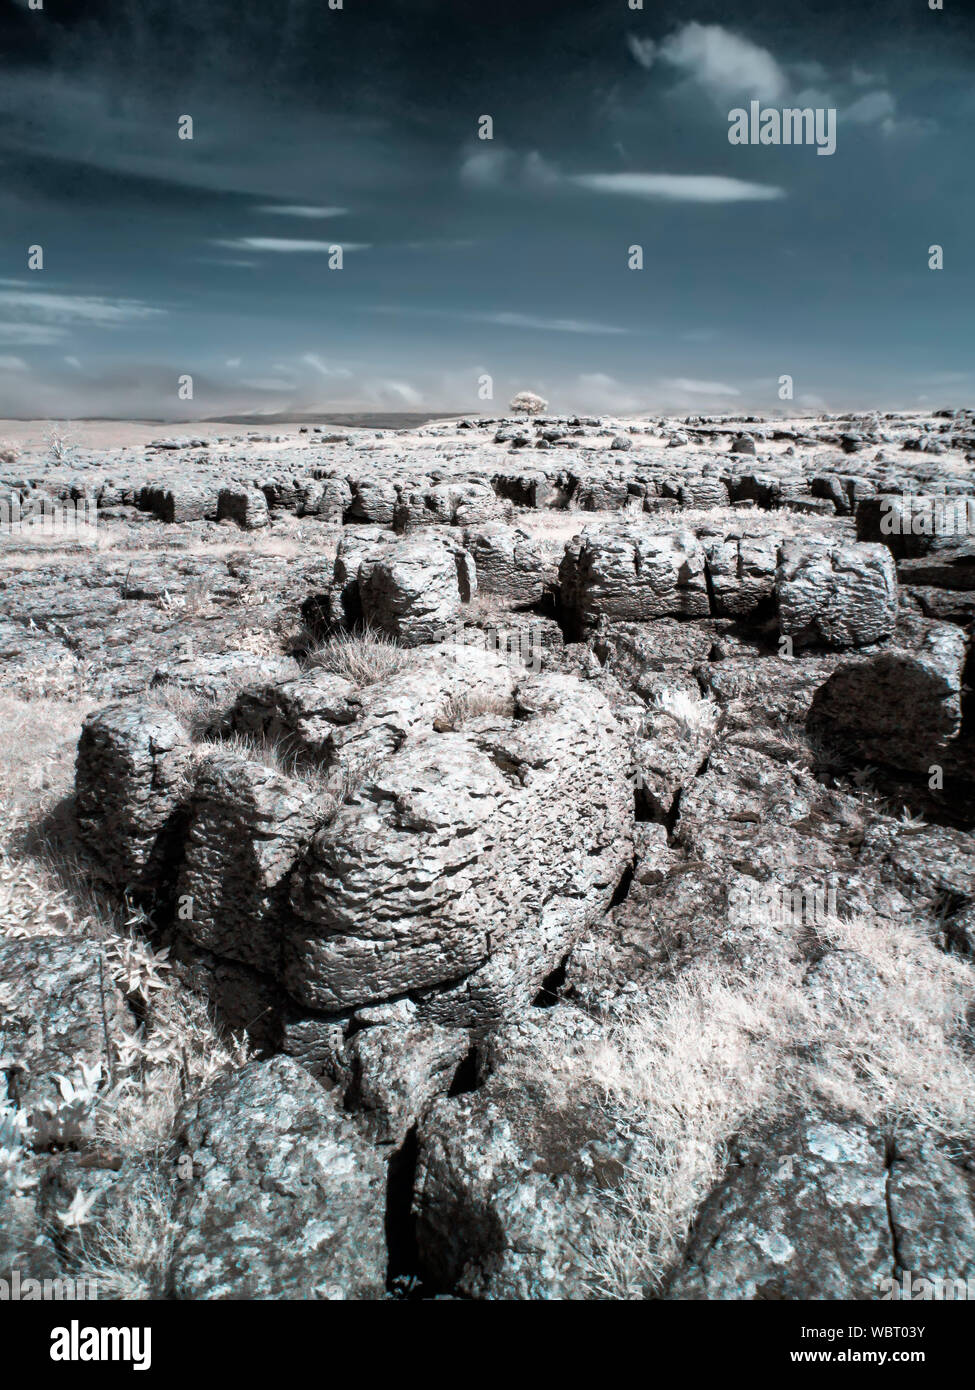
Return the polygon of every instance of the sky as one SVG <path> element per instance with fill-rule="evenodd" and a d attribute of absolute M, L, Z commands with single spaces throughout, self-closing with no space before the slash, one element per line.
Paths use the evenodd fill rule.
<path fill-rule="evenodd" d="M 42 0 L 0 1 L 0 416 L 198 419 L 233 414 L 374 410 L 502 413 L 516 390 L 537 390 L 556 411 L 758 414 L 975 405 L 972 319 L 975 302 L 975 20 L 961 0 L 803 1 L 588 0 L 332 0 Z M 798 107 L 835 112 L 835 153 L 807 144 L 731 144 L 729 114 L 755 101 L 759 111 Z M 792 378 L 792 402 L 780 398 L 781 377 Z M 931 246 L 942 246 L 943 268 L 931 269 Z"/>

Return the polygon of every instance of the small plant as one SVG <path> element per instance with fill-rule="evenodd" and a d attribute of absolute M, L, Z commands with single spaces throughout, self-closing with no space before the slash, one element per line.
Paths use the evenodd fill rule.
<path fill-rule="evenodd" d="M 0 1189 L 16 1195 L 36 1185 L 39 1178 L 31 1172 L 28 1159 L 29 1147 L 29 1122 L 27 1113 L 6 1103 L 0 1109 Z"/>
<path fill-rule="evenodd" d="M 666 688 L 658 694 L 652 708 L 654 713 L 665 715 L 680 727 L 683 732 L 690 734 L 714 731 L 718 717 L 718 711 L 714 702 L 677 688 Z"/>
<path fill-rule="evenodd" d="M 0 440 L 0 463 L 5 464 L 13 464 L 17 462 L 21 454 L 20 448 L 14 442 L 7 440 Z"/>
<path fill-rule="evenodd" d="M 102 1075 L 101 1063 L 88 1066 L 82 1061 L 79 1065 L 79 1080 L 73 1081 L 64 1075 L 56 1074 L 60 1100 L 46 1100 L 35 1109 L 31 1116 L 35 1145 L 42 1148 L 55 1144 L 59 1145 L 78 1144 L 90 1137 L 91 1117 Z"/>
<path fill-rule="evenodd" d="M 69 456 L 74 444 L 73 439 L 65 423 L 57 422 L 50 427 L 46 436 L 46 440 L 51 458 L 57 462 L 65 461 Z"/>

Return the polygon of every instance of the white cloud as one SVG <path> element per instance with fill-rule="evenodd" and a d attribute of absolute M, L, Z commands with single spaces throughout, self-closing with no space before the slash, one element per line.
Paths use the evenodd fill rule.
<path fill-rule="evenodd" d="M 724 100 L 746 95 L 753 98 L 775 100 L 787 90 L 788 84 L 785 72 L 769 51 L 719 25 L 703 25 L 693 22 L 684 25 L 659 45 L 659 57 L 678 69 L 717 99 Z"/>
<path fill-rule="evenodd" d="M 506 327 L 523 328 L 557 332 L 603 334 L 625 334 L 631 330 L 591 321 L 568 319 L 552 319 L 512 312 L 493 312 L 484 314 L 474 314 L 461 316 L 471 320 Z"/>
<path fill-rule="evenodd" d="M 69 335 L 66 328 L 23 322 L 0 322 L 0 344 L 5 343 L 23 347 L 42 346 L 50 346 L 57 343 Z"/>
<path fill-rule="evenodd" d="M 726 383 L 684 378 L 664 379 L 658 383 L 661 389 L 687 395 L 734 397 L 741 394 L 739 389 Z"/>
<path fill-rule="evenodd" d="M 370 308 L 373 313 L 439 318 L 467 322 L 481 323 L 502 327 L 571 333 L 626 334 L 633 330 L 591 321 L 562 318 L 550 318 L 510 311 L 468 312 L 419 308 L 393 305 L 377 305 Z"/>
<path fill-rule="evenodd" d="M 653 39 L 643 39 L 631 34 L 627 34 L 626 40 L 629 51 L 639 65 L 648 71 L 652 67 L 658 46 Z"/>
<path fill-rule="evenodd" d="M 240 384 L 248 389 L 259 391 L 265 391 L 281 393 L 293 393 L 297 388 L 297 383 L 282 381 L 276 377 L 243 380 Z"/>
<path fill-rule="evenodd" d="M 268 205 L 258 207 L 256 211 L 261 213 L 311 219 L 321 219 L 346 215 L 349 209 L 338 207 L 324 207 L 305 205 Z"/>
<path fill-rule="evenodd" d="M 387 380 L 379 383 L 380 390 L 389 394 L 407 404 L 420 405 L 423 401 L 422 393 L 407 383 Z"/>
<path fill-rule="evenodd" d="M 571 183 L 593 191 L 628 196 L 693 202 L 716 203 L 776 199 L 784 196 L 784 190 L 776 186 L 754 183 L 722 176 L 624 173 L 572 176 Z"/>
<path fill-rule="evenodd" d="M 641 402 L 626 386 L 607 374 L 597 373 L 580 374 L 577 380 L 577 388 L 572 397 L 580 402 L 579 408 L 601 411 L 622 412 L 640 409 Z"/>
<path fill-rule="evenodd" d="M 558 170 L 536 151 L 520 154 L 503 146 L 475 150 L 464 158 L 460 170 L 460 180 L 465 186 L 476 189 L 493 189 L 509 185 L 539 189 L 557 185 L 562 180 Z"/>
<path fill-rule="evenodd" d="M 354 374 L 347 368 L 334 368 L 325 363 L 318 354 L 308 353 L 302 356 L 301 362 L 311 367 L 322 376 L 328 378 L 349 378 Z"/>
<path fill-rule="evenodd" d="M 845 119 L 861 124 L 869 124 L 883 122 L 894 117 L 896 105 L 890 93 L 885 90 L 878 90 L 866 94 L 854 102 L 843 113 Z"/>
<path fill-rule="evenodd" d="M 211 243 L 228 249 L 237 250 L 291 254 L 296 253 L 331 253 L 335 247 L 341 246 L 342 253 L 369 249 L 369 244 L 359 243 L 255 237 L 244 237 L 235 239 L 216 239 Z"/>
<path fill-rule="evenodd" d="M 20 357 L 12 356 L 0 356 L 0 371 L 13 372 L 25 372 L 27 369 L 27 365 Z"/>
<path fill-rule="evenodd" d="M 0 279 L 0 286 L 14 286 L 0 289 L 0 312 L 7 309 L 32 318 L 42 325 L 63 325 L 85 323 L 108 327 L 140 321 L 164 315 L 166 311 L 135 300 L 106 298 L 97 296 L 67 295 L 38 290 L 20 288 L 23 282 Z"/>
<path fill-rule="evenodd" d="M 64 362 L 70 367 L 76 370 L 82 370 L 82 363 L 76 356 L 70 355 L 64 357 Z"/>

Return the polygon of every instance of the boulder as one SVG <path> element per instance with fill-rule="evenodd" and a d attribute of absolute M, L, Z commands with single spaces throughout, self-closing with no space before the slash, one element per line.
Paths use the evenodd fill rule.
<path fill-rule="evenodd" d="M 728 536 L 718 540 L 704 542 L 706 568 L 716 616 L 742 618 L 760 615 L 773 603 L 778 544 L 777 538 L 769 536 Z"/>
<path fill-rule="evenodd" d="M 384 1296 L 386 1253 L 384 1236 L 385 1164 L 332 1097 L 291 1058 L 279 1057 L 267 1062 L 255 1062 L 217 1079 L 181 1115 L 178 1128 L 177 1171 L 183 1154 L 193 1170 L 180 1184 L 174 1217 L 177 1232 L 172 1267 L 172 1291 L 177 1299 L 228 1300 L 232 1299 L 375 1300 Z"/>
<path fill-rule="evenodd" d="M 285 984 L 295 1000 L 309 1008 L 332 1013 L 408 992 L 424 991 L 421 1016 L 446 1024 L 485 1025 L 525 1005 L 580 932 L 604 910 L 631 856 L 632 799 L 622 735 L 603 697 L 569 676 L 524 677 L 515 687 L 515 717 L 492 713 L 444 731 L 419 726 L 364 777 L 360 790 L 316 836 L 292 880 L 292 908 L 298 922 L 285 950 Z"/>
<path fill-rule="evenodd" d="M 269 516 L 267 500 L 263 492 L 258 489 L 241 485 L 235 485 L 221 489 L 218 498 L 217 519 L 233 521 L 241 528 L 247 530 L 261 529 L 269 525 Z"/>
<path fill-rule="evenodd" d="M 895 1256 L 887 1209 L 887 1176 L 883 1138 L 854 1123 L 812 1114 L 746 1149 L 698 1213 L 693 1236 L 684 1259 L 668 1287 L 666 1297 L 673 1300 L 877 1300 L 883 1292 L 881 1281 L 893 1272 Z"/>
<path fill-rule="evenodd" d="M 118 703 L 88 717 L 79 740 L 76 769 L 76 814 L 80 836 L 94 855 L 106 877 L 118 888 L 156 883 L 165 866 L 173 835 L 177 832 L 191 750 L 188 733 L 176 716 L 165 710 Z"/>
<path fill-rule="evenodd" d="M 822 645 L 840 648 L 872 644 L 894 633 L 898 609 L 897 581 L 893 558 L 884 545 L 866 543 L 845 545 L 818 539 L 786 542 L 780 547 L 775 579 L 780 631 L 793 639 L 795 645 Z"/>
<path fill-rule="evenodd" d="M 279 971 L 281 947 L 281 913 L 285 902 L 288 875 L 320 821 L 335 803 L 307 786 L 237 752 L 216 747 L 198 764 L 191 797 L 191 808 L 177 887 L 182 932 L 202 948 L 274 975 Z"/>
<path fill-rule="evenodd" d="M 477 586 L 475 567 L 467 550 L 435 533 L 418 533 L 361 560 L 358 572 L 358 588 L 364 622 L 407 647 L 441 641 L 456 629 L 463 605 L 469 602 Z"/>
<path fill-rule="evenodd" d="M 916 649 L 895 647 L 868 658 L 844 663 L 821 685 L 814 698 L 807 721 L 809 731 L 831 751 L 866 762 L 885 764 L 926 773 L 930 765 L 942 761 L 961 728 L 963 673 L 968 650 L 963 631 L 950 623 L 932 623 Z"/>
<path fill-rule="evenodd" d="M 538 603 L 553 588 L 557 578 L 557 565 L 546 558 L 529 532 L 500 522 L 494 522 L 467 530 L 464 535 L 464 543 L 475 564 L 479 592 L 495 595 L 523 607 Z"/>
<path fill-rule="evenodd" d="M 582 631 L 593 628 L 602 618 L 642 621 L 669 616 L 701 617 L 709 614 L 703 550 L 691 532 L 659 535 L 637 530 L 614 530 L 585 532 L 568 542 L 560 568 L 561 602 L 572 623 Z"/>

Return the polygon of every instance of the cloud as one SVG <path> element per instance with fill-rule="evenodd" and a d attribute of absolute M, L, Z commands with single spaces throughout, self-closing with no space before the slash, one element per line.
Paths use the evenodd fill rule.
<path fill-rule="evenodd" d="M 460 181 L 464 186 L 475 189 L 493 189 L 512 186 L 542 189 L 556 185 L 562 180 L 558 170 L 535 151 L 522 154 L 503 146 L 492 146 L 473 151 L 464 158 L 460 170 Z"/>
<path fill-rule="evenodd" d="M 717 203 L 774 199 L 786 196 L 781 188 L 722 176 L 645 173 L 622 173 L 565 175 L 535 152 L 524 156 L 500 146 L 497 150 L 480 151 L 467 157 L 461 167 L 460 180 L 470 188 L 487 189 L 520 186 L 534 189 L 575 188 L 620 195 L 676 201 Z"/>
<path fill-rule="evenodd" d="M 407 404 L 416 405 L 422 404 L 423 396 L 421 392 L 407 383 L 396 381 L 381 381 L 379 385 L 380 390 L 389 394 Z"/>
<path fill-rule="evenodd" d="M 887 90 L 878 90 L 866 94 L 857 100 L 843 112 L 845 119 L 856 123 L 867 124 L 886 121 L 893 117 L 896 109 L 896 102 Z"/>
<path fill-rule="evenodd" d="M 573 398 L 578 400 L 581 408 L 599 411 L 605 410 L 619 413 L 638 410 L 641 404 L 640 400 L 626 386 L 607 374 L 597 373 L 580 374 L 577 380 L 577 390 L 573 393 Z"/>
<path fill-rule="evenodd" d="M 670 65 L 722 107 L 746 98 L 802 107 L 837 108 L 845 118 L 860 126 L 877 126 L 883 134 L 929 133 L 937 124 L 929 120 L 895 120 L 896 100 L 885 88 L 863 94 L 863 88 L 875 82 L 869 73 L 854 64 L 843 76 L 832 77 L 821 62 L 803 60 L 782 65 L 769 50 L 719 25 L 703 25 L 693 21 L 678 28 L 650 52 L 641 40 L 627 39 L 631 50 L 645 68 L 657 61 Z"/>
<path fill-rule="evenodd" d="M 783 189 L 772 185 L 760 184 L 723 176 L 632 173 L 594 174 L 572 176 L 570 181 L 577 186 L 593 191 L 633 197 L 656 198 L 672 201 L 715 203 L 777 199 L 785 196 Z"/>
<path fill-rule="evenodd" d="M 770 51 L 719 25 L 704 25 L 692 22 L 684 25 L 659 45 L 659 57 L 718 99 L 724 101 L 743 95 L 773 101 L 780 97 L 789 87 L 785 72 Z"/>
<path fill-rule="evenodd" d="M 0 322 L 0 344 L 7 343 L 23 347 L 44 346 L 52 346 L 68 336 L 67 328 L 23 322 Z"/>
<path fill-rule="evenodd" d="M 643 39 L 631 34 L 627 34 L 626 41 L 629 51 L 637 63 L 647 71 L 652 67 L 658 48 L 656 42 L 651 39 Z"/>
<path fill-rule="evenodd" d="M 311 219 L 321 219 L 346 215 L 349 209 L 337 207 L 321 207 L 305 205 L 267 205 L 256 208 L 257 212 L 261 213 Z"/>
<path fill-rule="evenodd" d="M 481 314 L 474 314 L 461 316 L 473 321 L 493 324 L 497 326 L 532 329 L 546 331 L 570 333 L 611 334 L 625 334 L 632 330 L 597 322 L 560 318 L 553 319 L 512 312 L 493 312 Z"/>
<path fill-rule="evenodd" d="M 501 311 L 469 312 L 420 308 L 391 305 L 377 305 L 370 308 L 369 312 L 384 314 L 430 317 L 485 324 L 501 327 L 568 333 L 629 334 L 632 330 L 597 322 L 564 318 L 550 318 L 511 311 Z"/>
<path fill-rule="evenodd" d="M 330 253 L 339 245 L 343 252 L 348 252 L 369 249 L 369 244 L 359 243 L 256 237 L 243 237 L 235 239 L 214 239 L 211 244 L 234 250 L 240 250 L 288 254 L 301 253 Z"/>
<path fill-rule="evenodd" d="M 285 393 L 293 393 L 297 388 L 297 383 L 286 381 L 271 377 L 272 378 L 258 378 L 243 380 L 240 384 L 249 390 Z"/>
<path fill-rule="evenodd" d="M 25 315 L 42 325 L 71 325 L 82 323 L 110 327 L 133 323 L 164 315 L 167 311 L 130 299 L 110 299 L 98 296 L 60 294 L 47 291 L 22 288 L 25 282 L 13 280 L 0 280 L 0 297 L 0 312 L 6 309 Z"/>
<path fill-rule="evenodd" d="M 661 389 L 687 395 L 693 395 L 735 397 L 741 394 L 739 389 L 726 383 L 707 381 L 686 378 L 663 379 L 658 383 Z"/>
<path fill-rule="evenodd" d="M 22 358 L 14 356 L 0 356 L 0 371 L 13 372 L 23 372 L 27 371 L 27 365 Z"/>
<path fill-rule="evenodd" d="M 325 363 L 318 354 L 308 353 L 303 355 L 300 359 L 302 363 L 311 367 L 322 376 L 328 378 L 349 378 L 354 374 L 347 368 L 334 368 Z"/>

